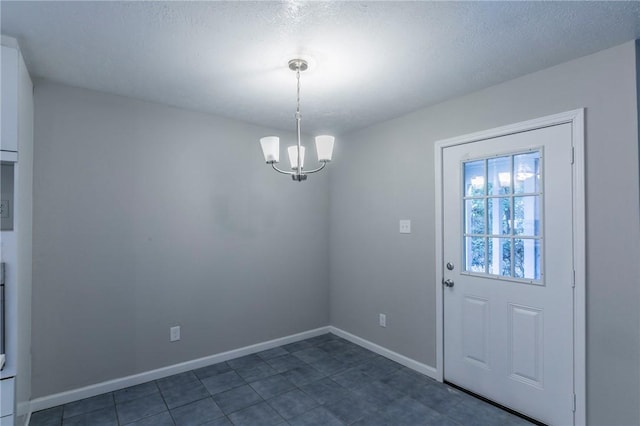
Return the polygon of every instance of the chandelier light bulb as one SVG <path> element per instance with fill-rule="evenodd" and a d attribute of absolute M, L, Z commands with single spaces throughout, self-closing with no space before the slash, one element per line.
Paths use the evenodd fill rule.
<path fill-rule="evenodd" d="M 320 135 L 315 138 L 318 161 L 323 162 L 327 162 L 331 161 L 332 157 L 333 150 L 335 138 L 329 135 Z"/>
<path fill-rule="evenodd" d="M 288 151 L 289 159 L 292 169 L 298 169 L 298 146 L 289 146 Z M 305 148 L 304 146 L 300 146 L 300 156 L 301 162 L 300 169 L 304 168 L 304 164 Z"/>
<path fill-rule="evenodd" d="M 267 136 L 260 139 L 260 142 L 266 163 L 268 164 L 279 163 L 279 137 L 275 136 Z"/>

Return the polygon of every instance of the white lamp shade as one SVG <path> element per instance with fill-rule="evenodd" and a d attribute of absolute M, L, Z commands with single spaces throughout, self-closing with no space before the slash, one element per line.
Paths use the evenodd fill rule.
<path fill-rule="evenodd" d="M 288 149 L 288 153 L 291 166 L 292 169 L 297 169 L 298 165 L 298 153 L 297 146 L 289 146 Z M 304 167 L 304 165 L 305 147 L 301 146 L 300 154 L 301 162 L 301 167 Z"/>
<path fill-rule="evenodd" d="M 316 148 L 318 157 L 318 161 L 331 161 L 334 145 L 335 137 L 328 135 L 320 135 L 315 137 L 316 144 Z"/>
<path fill-rule="evenodd" d="M 279 137 L 275 136 L 267 136 L 260 139 L 260 142 L 265 160 L 268 163 L 279 163 Z"/>

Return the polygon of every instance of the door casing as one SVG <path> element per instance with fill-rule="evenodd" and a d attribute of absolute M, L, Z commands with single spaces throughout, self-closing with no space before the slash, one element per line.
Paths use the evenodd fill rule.
<path fill-rule="evenodd" d="M 443 152 L 447 147 L 481 141 L 487 139 L 541 128 L 559 124 L 570 123 L 572 130 L 572 159 L 573 164 L 572 175 L 573 238 L 574 265 L 575 277 L 573 326 L 574 330 L 573 352 L 575 408 L 574 421 L 576 425 L 586 424 L 586 264 L 585 243 L 586 239 L 585 210 L 584 115 L 584 108 L 574 110 L 483 131 L 437 141 L 435 145 L 435 177 L 436 281 L 436 379 L 442 382 L 444 378 L 444 295 L 441 280 L 444 275 L 443 244 Z"/>

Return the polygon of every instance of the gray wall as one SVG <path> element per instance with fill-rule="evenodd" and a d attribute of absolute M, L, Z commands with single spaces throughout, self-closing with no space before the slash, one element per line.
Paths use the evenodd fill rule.
<path fill-rule="evenodd" d="M 275 131 L 230 120 L 125 98 L 38 81 L 35 92 L 33 331 L 33 397 L 39 397 L 188 360 L 328 325 L 328 175 L 318 174 L 302 185 L 272 171 L 263 161 L 257 138 Z M 182 341 L 169 343 L 169 326 L 182 325 Z M 291 144 L 293 138 L 290 134 L 282 143 Z"/>
<path fill-rule="evenodd" d="M 434 141 L 586 106 L 587 264 L 587 340 L 588 422 L 595 425 L 640 424 L 640 320 L 638 307 L 640 300 L 640 228 L 635 44 L 631 42 L 422 110 L 342 137 L 331 177 L 330 296 L 331 324 L 429 365 L 435 366 L 435 290 L 440 278 L 435 276 L 434 253 Z M 412 235 L 398 234 L 398 219 L 412 219 Z M 387 328 L 377 327 L 377 314 L 387 313 Z"/>

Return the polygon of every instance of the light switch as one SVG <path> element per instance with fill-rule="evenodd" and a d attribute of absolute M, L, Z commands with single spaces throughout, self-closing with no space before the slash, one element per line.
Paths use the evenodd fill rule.
<path fill-rule="evenodd" d="M 379 326 L 382 327 L 386 327 L 386 314 L 379 313 Z"/>
<path fill-rule="evenodd" d="M 410 234 L 411 232 L 411 221 L 409 220 L 400 220 L 399 223 L 399 232 L 403 234 Z"/>
<path fill-rule="evenodd" d="M 170 341 L 172 342 L 181 340 L 180 339 L 180 326 L 175 326 L 170 328 Z"/>

